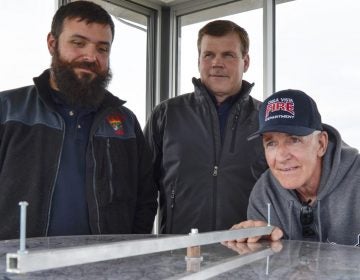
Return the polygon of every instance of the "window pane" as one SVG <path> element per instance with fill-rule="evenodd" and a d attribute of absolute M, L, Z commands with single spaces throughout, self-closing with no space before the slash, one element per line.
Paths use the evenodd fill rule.
<path fill-rule="evenodd" d="M 250 58 L 250 67 L 243 77 L 246 80 L 251 83 L 256 83 L 251 93 L 252 96 L 260 100 L 263 99 L 263 26 L 263 11 L 261 7 L 232 15 L 216 18 L 198 23 L 187 25 L 181 27 L 180 56 L 180 71 L 179 94 L 182 94 L 192 92 L 194 88 L 191 81 L 192 77 L 199 78 L 198 66 L 197 35 L 200 28 L 204 26 L 208 22 L 217 19 L 224 19 L 233 21 L 242 27 L 248 32 L 250 41 L 250 48 L 249 52 Z M 192 18 L 197 17 L 201 18 L 202 11 L 191 15 Z M 224 9 L 228 9 L 226 5 L 216 8 L 217 10 Z M 181 22 L 186 22 L 186 16 L 182 16 Z M 252 1 L 252 5 L 255 5 L 255 3 L 260 1 Z M 241 1 L 235 4 L 239 6 L 241 5 Z"/>
<path fill-rule="evenodd" d="M 360 111 L 358 107 L 360 72 L 358 68 L 360 61 L 359 51 L 360 47 L 360 20 L 359 16 L 360 6 L 360 0 L 301 0 L 277 5 L 276 12 L 276 39 L 276 90 L 291 88 L 300 89 L 312 96 L 317 103 L 324 122 L 333 126 L 339 130 L 345 142 L 360 149 L 360 131 L 358 121 L 360 117 Z"/>
<path fill-rule="evenodd" d="M 32 78 L 41 74 L 43 70 L 49 68 L 51 59 L 47 47 L 47 35 L 50 30 L 52 18 L 56 8 L 56 1 L 32 0 L 33 1 L 23 0 L 0 0 L 0 33 L 1 37 L 0 52 L 0 62 L 1 60 L 0 75 L 1 79 L 0 86 L 0 91 L 23 86 L 33 84 Z"/>
<path fill-rule="evenodd" d="M 113 74 L 113 78 L 109 86 L 109 91 L 123 100 L 127 101 L 125 105 L 135 113 L 142 127 L 145 127 L 146 115 L 146 57 L 147 35 L 146 26 L 134 27 L 135 23 L 131 23 L 120 19 L 114 19 L 115 27 L 115 38 L 112 45 L 110 65 Z"/>
<path fill-rule="evenodd" d="M 134 112 L 143 128 L 145 126 L 146 116 L 146 77 L 147 33 L 147 17 L 141 14 L 110 3 L 102 0 L 93 0 L 98 4 L 108 11 L 112 15 L 115 26 L 115 35 L 111 50 L 110 65 L 113 76 L 111 83 L 109 85 L 108 90 L 113 94 L 126 102 L 125 106 Z"/>

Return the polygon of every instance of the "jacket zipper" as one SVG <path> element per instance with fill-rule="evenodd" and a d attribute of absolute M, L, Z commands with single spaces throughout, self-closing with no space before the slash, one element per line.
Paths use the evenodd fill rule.
<path fill-rule="evenodd" d="M 235 148 L 236 130 L 239 118 L 239 114 L 237 112 L 234 117 L 231 129 L 232 133 L 232 136 L 230 148 L 230 152 L 233 153 Z"/>
<path fill-rule="evenodd" d="M 92 156 L 94 164 L 93 168 L 94 172 L 93 173 L 93 177 L 92 182 L 93 180 L 93 186 L 94 198 L 96 206 L 97 226 L 98 230 L 98 234 L 101 234 L 100 223 L 99 205 L 97 196 L 96 191 L 96 172 L 95 172 L 97 167 L 96 166 L 96 162 L 93 143 L 91 140 L 91 146 Z"/>
<path fill-rule="evenodd" d="M 170 200 L 171 201 L 170 206 L 171 210 L 170 225 L 169 232 L 171 235 L 173 228 L 173 220 L 175 208 L 175 190 L 174 187 L 171 191 Z"/>
<path fill-rule="evenodd" d="M 48 232 L 49 228 L 51 214 L 52 202 L 54 192 L 60 165 L 61 158 L 64 141 L 65 135 L 65 131 L 66 131 L 65 127 L 65 123 L 61 116 L 58 114 L 59 117 L 62 123 L 64 128 L 62 136 L 62 144 L 60 149 L 58 158 L 57 163 L 57 167 L 56 172 L 53 183 L 50 195 L 48 212 L 47 217 L 47 222 L 45 230 L 45 236 L 48 236 Z"/>
<path fill-rule="evenodd" d="M 212 199 L 212 206 L 211 204 L 212 209 L 211 230 L 216 230 L 217 218 L 216 214 L 217 212 L 216 207 L 217 209 L 217 178 L 219 170 L 219 167 L 217 143 L 219 143 L 220 147 L 220 151 L 219 155 L 221 156 L 222 150 L 221 140 L 217 142 L 216 136 L 214 124 L 216 121 L 220 126 L 217 113 L 215 112 L 215 114 L 211 113 L 211 115 L 213 119 L 213 125 L 211 125 L 213 138 L 214 162 L 212 173 L 211 173 L 213 178 Z M 213 112 L 216 111 L 213 105 L 211 100 L 209 101 L 208 99 L 209 112 Z M 221 134 L 220 137 L 221 138 Z"/>
<path fill-rule="evenodd" d="M 213 175 L 215 178 L 218 174 L 218 167 L 216 164 L 213 169 Z"/>
<path fill-rule="evenodd" d="M 219 168 L 217 164 L 215 164 L 213 170 L 212 177 L 213 175 L 213 183 L 214 187 L 213 198 L 213 219 L 212 230 L 216 230 L 217 218 L 216 214 L 217 198 L 217 194 L 216 196 L 217 190 L 217 180 L 218 172 Z"/>
<path fill-rule="evenodd" d="M 109 202 L 110 204 L 113 200 L 114 191 L 112 181 L 112 177 L 113 171 L 111 162 L 110 151 L 110 141 L 108 137 L 107 139 L 107 155 L 108 169 L 109 183 L 110 195 Z"/>
<path fill-rule="evenodd" d="M 100 215 L 99 204 L 97 195 L 96 190 L 96 175 L 97 163 L 95 158 L 95 154 L 92 136 L 94 135 L 94 128 L 98 125 L 100 121 L 106 114 L 110 112 L 110 108 L 109 110 L 105 110 L 99 114 L 94 119 L 90 133 L 89 138 L 89 144 L 91 147 L 91 155 L 94 163 L 93 168 L 92 182 L 92 186 L 96 208 L 96 212 L 97 222 L 96 226 L 98 230 L 98 234 L 103 234 L 101 233 L 100 220 Z M 90 225 L 91 227 L 91 222 Z"/>

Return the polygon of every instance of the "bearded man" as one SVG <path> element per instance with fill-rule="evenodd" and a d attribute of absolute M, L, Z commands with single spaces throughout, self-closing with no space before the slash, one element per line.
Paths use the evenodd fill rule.
<path fill-rule="evenodd" d="M 150 154 L 139 124 L 134 114 L 130 110 L 123 106 L 124 102 L 105 90 L 111 78 L 109 63 L 109 57 L 114 34 L 114 24 L 109 14 L 99 5 L 85 1 L 77 1 L 60 7 L 54 16 L 50 32 L 47 38 L 48 48 L 52 58 L 51 69 L 46 70 L 38 77 L 34 78 L 34 85 L 7 91 L 0 93 L 0 212 L 2 216 L 0 223 L 0 239 L 18 238 L 19 201 L 29 202 L 27 233 L 29 237 L 71 235 L 137 233 L 150 233 L 157 208 L 157 190 L 154 188 Z"/>

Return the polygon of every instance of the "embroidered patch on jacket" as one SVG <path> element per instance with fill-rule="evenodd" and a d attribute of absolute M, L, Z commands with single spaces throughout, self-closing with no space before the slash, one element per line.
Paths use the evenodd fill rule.
<path fill-rule="evenodd" d="M 125 116 L 119 113 L 115 113 L 117 114 L 111 114 L 107 116 L 107 120 L 108 122 L 114 130 L 116 135 L 123 135 L 125 134 L 124 127 Z"/>

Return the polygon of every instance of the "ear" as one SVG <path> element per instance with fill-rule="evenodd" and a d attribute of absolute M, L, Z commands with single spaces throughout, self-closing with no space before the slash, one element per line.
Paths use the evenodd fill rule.
<path fill-rule="evenodd" d="M 244 61 L 244 73 L 247 72 L 248 69 L 250 64 L 250 59 L 249 54 L 247 54 L 243 57 Z"/>
<path fill-rule="evenodd" d="M 319 157 L 323 157 L 325 154 L 327 149 L 328 143 L 328 135 L 326 131 L 322 131 L 318 136 L 319 147 L 318 151 L 318 155 Z"/>
<path fill-rule="evenodd" d="M 51 32 L 50 32 L 47 37 L 47 43 L 48 49 L 52 57 L 54 54 L 56 49 L 56 45 L 57 41 L 56 39 Z"/>

